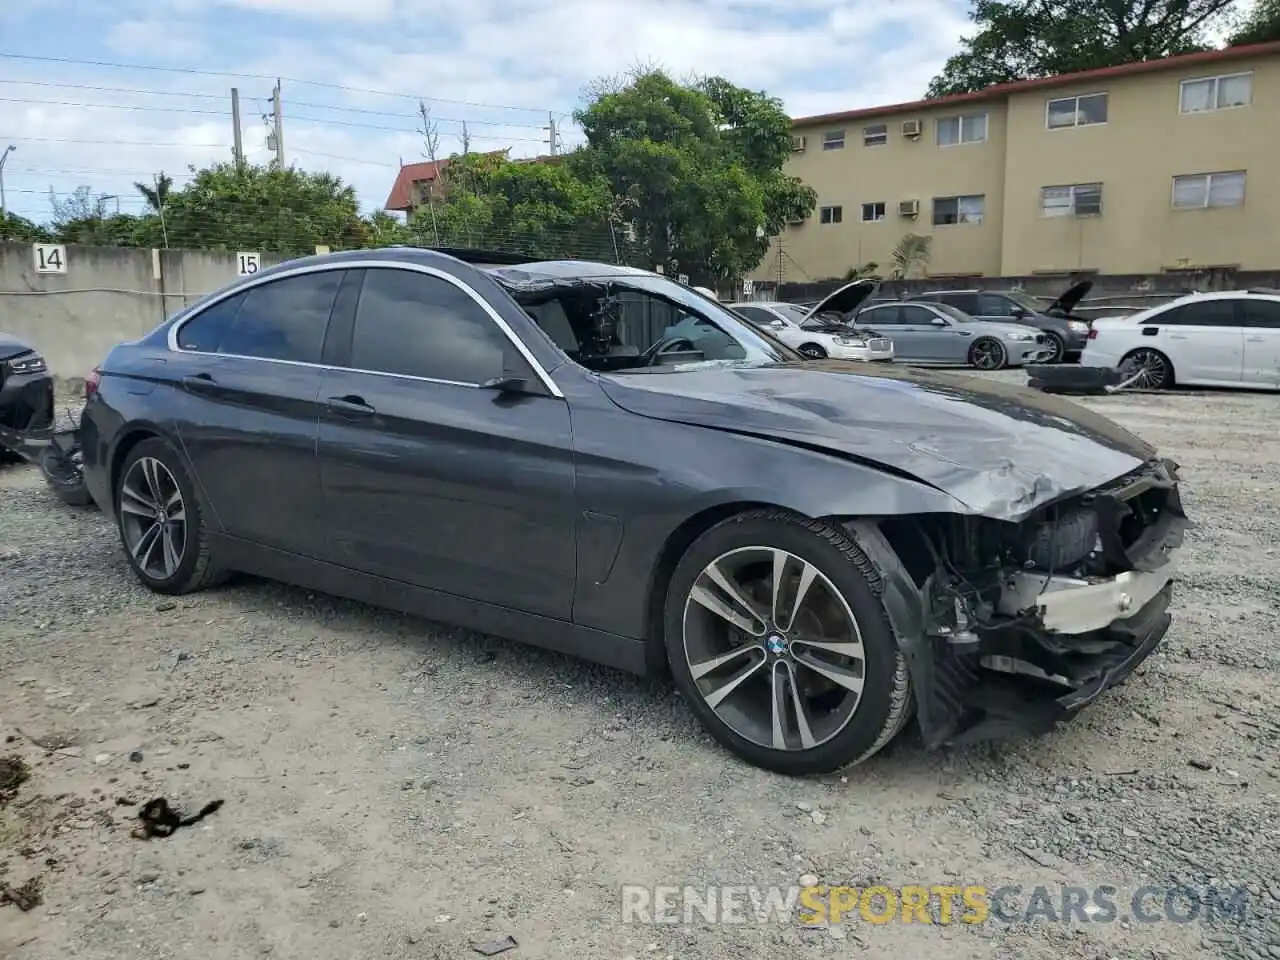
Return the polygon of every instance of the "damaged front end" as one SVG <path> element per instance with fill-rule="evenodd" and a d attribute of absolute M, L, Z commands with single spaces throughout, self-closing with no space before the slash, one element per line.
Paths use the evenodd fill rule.
<path fill-rule="evenodd" d="M 1121 681 L 1155 649 L 1169 628 L 1174 553 L 1190 523 L 1182 509 L 1175 463 L 1155 459 L 1112 484 L 1048 505 L 1018 523 L 968 516 L 932 516 L 853 521 L 846 525 L 882 575 L 884 602 L 910 667 L 917 694 L 919 724 L 928 748 L 1047 731 Z"/>

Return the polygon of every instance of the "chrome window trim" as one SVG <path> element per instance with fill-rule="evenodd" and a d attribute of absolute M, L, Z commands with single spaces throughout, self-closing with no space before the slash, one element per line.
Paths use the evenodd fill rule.
<path fill-rule="evenodd" d="M 414 381 L 479 388 L 478 384 L 378 371 L 363 370 L 326 364 L 209 352 L 184 350 L 178 346 L 178 334 L 184 325 L 222 301 L 274 281 L 296 276 L 339 270 L 372 269 L 395 269 L 418 273 L 444 280 L 465 293 L 483 310 L 515 347 L 553 397 L 564 400 L 564 394 L 526 345 L 492 305 L 467 283 L 438 268 L 399 261 L 368 259 L 306 265 L 252 280 L 218 293 L 172 325 L 167 333 L 167 345 L 172 352 L 193 355 L 223 357 L 322 369 L 357 372 Z"/>

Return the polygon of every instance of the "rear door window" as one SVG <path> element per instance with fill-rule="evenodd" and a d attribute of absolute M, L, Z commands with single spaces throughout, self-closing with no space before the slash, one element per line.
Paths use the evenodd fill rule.
<path fill-rule="evenodd" d="M 222 338 L 218 352 L 237 356 L 319 364 L 326 330 L 343 273 L 340 269 L 275 279 L 246 291 L 245 300 L 228 332 Z"/>
<path fill-rule="evenodd" d="M 1145 321 L 1147 325 L 1168 326 L 1196 326 L 1225 327 L 1240 326 L 1240 321 L 1236 309 L 1237 301 L 1230 299 L 1217 299 L 1196 302 L 1179 306 L 1159 314 Z"/>

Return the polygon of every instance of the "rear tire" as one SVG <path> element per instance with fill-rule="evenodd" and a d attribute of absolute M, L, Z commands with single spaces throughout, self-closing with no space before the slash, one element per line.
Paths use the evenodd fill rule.
<path fill-rule="evenodd" d="M 154 436 L 136 445 L 129 453 L 121 467 L 113 494 L 117 523 L 127 559 L 141 583 L 153 592 L 169 595 L 191 593 L 214 585 L 227 579 L 227 572 L 213 564 L 204 507 L 179 455 L 167 441 Z"/>
<path fill-rule="evenodd" d="M 1174 383 L 1174 371 L 1171 361 L 1159 350 L 1143 347 L 1131 351 L 1123 357 L 1118 365 L 1123 380 L 1143 371 L 1145 376 L 1134 385 L 1140 389 L 1160 390 L 1172 387 Z"/>
<path fill-rule="evenodd" d="M 738 757 L 760 768 L 795 776 L 829 773 L 862 762 L 891 742 L 915 712 L 910 677 L 881 599 L 881 579 L 868 558 L 841 528 L 777 509 L 758 509 L 736 515 L 708 530 L 689 547 L 673 573 L 664 606 L 664 640 L 675 684 L 710 734 Z"/>

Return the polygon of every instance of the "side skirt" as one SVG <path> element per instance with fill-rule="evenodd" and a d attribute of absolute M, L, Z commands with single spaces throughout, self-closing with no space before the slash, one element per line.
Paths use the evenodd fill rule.
<path fill-rule="evenodd" d="M 645 641 L 616 635 L 574 624 L 461 597 L 303 557 L 222 534 L 211 534 L 211 546 L 218 563 L 229 569 L 357 601 L 559 652 L 634 674 L 650 674 Z"/>

